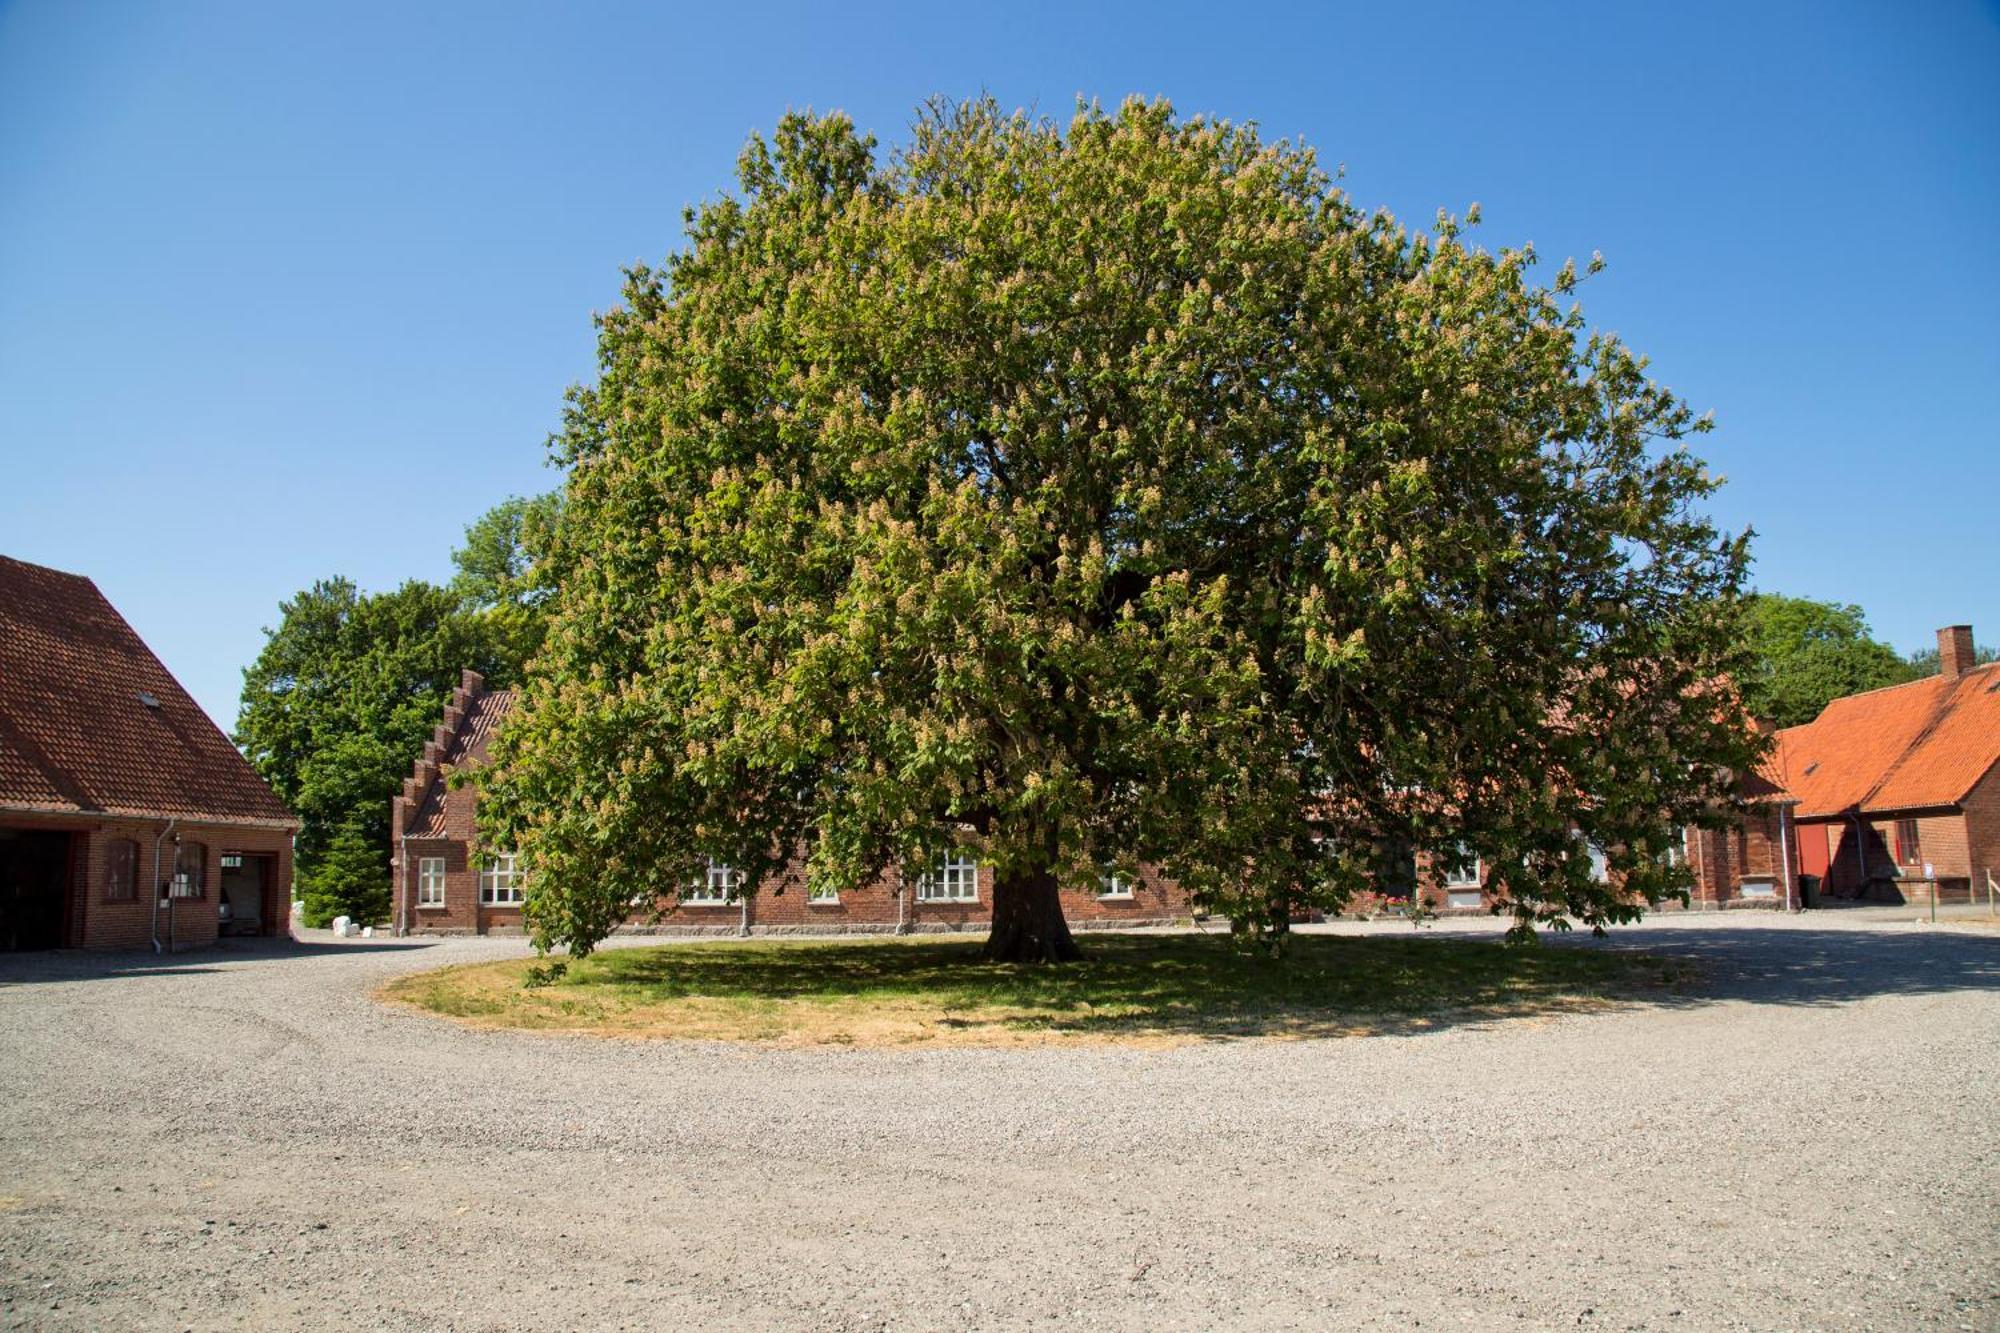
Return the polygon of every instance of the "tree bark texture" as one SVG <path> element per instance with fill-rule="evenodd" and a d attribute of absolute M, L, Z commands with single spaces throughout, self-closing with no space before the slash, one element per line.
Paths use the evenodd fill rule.
<path fill-rule="evenodd" d="M 1040 869 L 995 876 L 992 926 L 983 954 L 988 961 L 1023 963 L 1051 963 L 1075 961 L 1083 956 L 1071 933 L 1062 910 L 1057 879 L 1051 870 Z"/>

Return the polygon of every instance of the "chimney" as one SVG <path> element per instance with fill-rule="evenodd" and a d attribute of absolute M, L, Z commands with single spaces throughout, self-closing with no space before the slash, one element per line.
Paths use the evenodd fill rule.
<path fill-rule="evenodd" d="M 1972 627 L 1968 625 L 1955 625 L 1938 629 L 1937 634 L 1940 672 L 1948 680 L 1955 679 L 1976 665 Z"/>

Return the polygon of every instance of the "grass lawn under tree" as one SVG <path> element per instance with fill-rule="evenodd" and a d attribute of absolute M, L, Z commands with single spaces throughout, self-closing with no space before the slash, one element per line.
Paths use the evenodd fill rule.
<path fill-rule="evenodd" d="M 1419 936 L 1296 936 L 1282 961 L 1242 950 L 1216 934 L 1106 935 L 1087 940 L 1085 961 L 1059 968 L 982 962 L 979 938 L 933 936 L 836 940 L 704 940 L 605 950 L 569 964 L 552 984 L 533 984 L 548 964 L 530 958 L 447 968 L 396 980 L 382 996 L 479 1026 L 631 1036 L 751 1040 L 795 1045 L 1022 1044 L 1068 1041 L 1164 1042 L 1239 1037 L 1348 1035 L 1446 1022 L 1523 1016 L 1611 1002 L 1673 984 L 1685 975 L 1685 963 L 1641 954 L 1566 947 L 1505 947 L 1495 942 Z"/>

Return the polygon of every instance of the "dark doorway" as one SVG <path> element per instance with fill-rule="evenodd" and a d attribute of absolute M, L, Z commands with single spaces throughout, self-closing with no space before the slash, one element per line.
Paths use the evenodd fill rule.
<path fill-rule="evenodd" d="M 275 919 L 267 896 L 276 873 L 269 855 L 226 852 L 221 857 L 219 889 L 220 935 L 257 935 L 269 933 Z"/>
<path fill-rule="evenodd" d="M 63 929 L 69 877 L 71 834 L 59 831 L 0 829 L 0 951 L 51 949 L 63 946 Z"/>

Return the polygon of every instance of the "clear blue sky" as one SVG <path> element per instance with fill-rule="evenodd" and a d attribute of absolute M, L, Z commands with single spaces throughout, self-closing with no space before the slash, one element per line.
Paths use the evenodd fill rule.
<path fill-rule="evenodd" d="M 978 93 L 1064 115 L 1080 92 L 1111 104 L 1136 91 L 1308 140 L 1347 171 L 1352 195 L 1417 220 L 1480 200 L 1488 246 L 1532 240 L 1551 262 L 1601 249 L 1612 266 L 1585 289 L 1586 312 L 1653 357 L 1658 375 L 1720 421 L 1702 449 L 1730 482 L 1715 508 L 1725 526 L 1756 526 L 1759 587 L 1862 604 L 1878 633 L 1904 651 L 1927 644 L 1936 625 L 1968 619 L 2000 643 L 2000 8 L 1967 0 L 1889 3 L 1602 5 L 982 5 L 706 5 L 678 15 L 665 5 L 124 3 L 0 3 L 0 552 L 91 575 L 219 722 L 232 723 L 241 676 L 283 598 L 321 576 L 345 573 L 371 589 L 444 574 L 463 525 L 502 497 L 553 486 L 542 449 L 567 385 L 593 368 L 592 312 L 615 301 L 621 267 L 677 246 L 681 207 L 725 188 L 742 141 L 790 107 L 841 108 L 891 142 L 924 96 Z"/>

